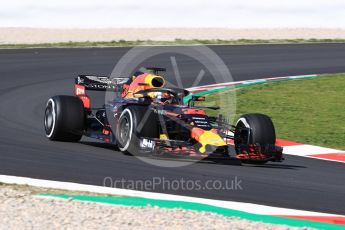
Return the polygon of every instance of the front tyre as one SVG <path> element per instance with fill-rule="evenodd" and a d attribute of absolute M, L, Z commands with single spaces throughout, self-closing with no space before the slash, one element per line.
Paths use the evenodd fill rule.
<path fill-rule="evenodd" d="M 45 112 L 44 121 L 45 133 L 47 137 L 51 140 L 58 141 L 77 142 L 81 139 L 84 126 L 84 122 L 85 118 L 83 104 L 81 100 L 77 97 L 73 96 L 54 96 L 47 101 Z"/>
<path fill-rule="evenodd" d="M 274 145 L 276 141 L 275 129 L 271 118 L 263 114 L 255 113 L 253 114 L 248 114 L 242 115 L 239 119 L 236 124 L 236 130 L 237 138 L 235 138 L 235 144 L 270 144 Z M 244 128 L 250 129 L 248 135 L 244 135 L 241 131 Z M 243 136 L 237 136 L 242 134 Z"/>
<path fill-rule="evenodd" d="M 263 114 L 256 113 L 252 114 L 246 114 L 241 116 L 237 122 L 236 125 L 234 141 L 236 152 L 240 154 L 241 146 L 246 145 L 255 144 L 259 144 L 260 146 L 275 145 L 276 139 L 276 135 L 274 126 L 271 118 Z M 257 163 L 265 163 L 268 161 L 264 160 L 261 162 L 254 162 Z"/>

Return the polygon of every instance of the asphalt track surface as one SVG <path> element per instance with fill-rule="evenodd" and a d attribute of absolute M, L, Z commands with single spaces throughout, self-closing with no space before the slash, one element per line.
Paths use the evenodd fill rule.
<path fill-rule="evenodd" d="M 50 49 L 0 50 L 0 174 L 12 175 L 97 185 L 103 185 L 104 177 L 109 177 L 115 180 L 123 178 L 127 180 L 152 180 L 158 177 L 168 180 L 196 180 L 202 183 L 208 180 L 233 180 L 236 176 L 241 182 L 242 190 L 227 190 L 205 189 L 198 190 L 168 189 L 162 186 L 156 186 L 154 191 L 215 199 L 241 201 L 283 207 L 341 214 L 345 214 L 345 164 L 290 156 L 286 156 L 286 162 L 258 166 L 250 165 L 195 163 L 185 167 L 175 168 L 164 168 L 151 165 L 131 156 L 125 155 L 117 151 L 111 146 L 84 139 L 82 143 L 70 143 L 52 142 L 45 138 L 43 128 L 43 116 L 46 100 L 51 96 L 59 94 L 73 94 L 73 77 L 79 73 L 90 73 L 109 74 L 117 61 L 129 48 L 84 48 L 82 49 Z M 216 46 L 212 46 L 213 50 L 222 58 L 231 71 L 235 80 L 242 80 L 266 77 L 321 73 L 345 72 L 345 44 L 317 44 L 311 45 Z M 170 59 L 161 58 L 156 61 L 161 65 L 170 66 Z M 188 62 L 183 68 L 187 71 L 192 71 L 195 66 Z M 185 63 L 183 58 L 177 58 L 178 63 Z"/>

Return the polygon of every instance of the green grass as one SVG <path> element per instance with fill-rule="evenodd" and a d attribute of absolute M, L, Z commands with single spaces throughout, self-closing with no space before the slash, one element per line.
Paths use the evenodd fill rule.
<path fill-rule="evenodd" d="M 341 149 L 345 150 L 345 74 L 335 74 L 333 75 L 325 75 L 321 77 L 313 79 L 272 83 L 242 88 L 236 91 L 236 100 L 237 104 L 236 108 L 235 119 L 242 114 L 249 113 L 263 113 L 269 115 L 272 119 L 276 128 L 278 138 L 293 140 L 299 142 Z M 219 104 L 219 98 L 230 97 L 233 92 L 228 91 L 224 91 L 219 93 L 206 96 L 207 102 L 203 104 L 214 105 Z M 234 104 L 229 103 L 221 109 L 218 113 L 227 114 L 234 108 Z"/>
<path fill-rule="evenodd" d="M 104 42 L 106 41 L 89 42 L 91 41 L 79 42 L 71 42 L 52 43 L 30 44 L 0 44 L 0 48 L 43 48 L 64 47 L 68 48 L 75 47 L 85 47 L 124 46 L 152 45 L 193 45 L 197 44 L 204 45 L 215 45 L 219 44 L 236 45 L 264 44 L 287 44 L 310 43 L 345 43 L 345 39 L 272 39 L 268 40 L 256 39 L 249 39 L 227 40 L 219 40 L 221 39 L 207 40 L 194 39 L 188 40 L 180 39 L 176 39 L 173 41 L 160 41 L 144 40 L 128 41 L 124 40 L 112 41 Z"/>

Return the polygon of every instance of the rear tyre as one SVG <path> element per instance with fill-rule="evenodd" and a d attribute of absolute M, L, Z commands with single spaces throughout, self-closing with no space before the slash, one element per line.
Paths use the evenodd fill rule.
<path fill-rule="evenodd" d="M 115 134 L 118 146 L 121 151 L 133 155 L 140 153 L 140 137 L 155 138 L 158 136 L 158 130 L 156 120 L 152 111 L 150 111 L 148 107 L 144 106 L 129 106 L 123 110 L 118 120 Z"/>
<path fill-rule="evenodd" d="M 239 119 L 236 124 L 235 135 L 234 139 L 236 152 L 239 153 L 241 145 L 254 144 L 259 144 L 262 146 L 269 144 L 274 145 L 276 141 L 276 135 L 274 126 L 271 118 L 263 114 L 256 113 L 252 114 L 248 114 L 242 115 Z M 258 161 L 252 162 L 247 160 L 246 163 L 265 163 L 268 161 Z M 242 128 L 249 128 L 249 133 L 246 131 Z"/>
<path fill-rule="evenodd" d="M 84 122 L 85 118 L 83 104 L 81 100 L 77 97 L 73 96 L 54 96 L 48 100 L 45 111 L 44 122 L 45 132 L 47 137 L 51 140 L 57 141 L 76 142 L 80 140 L 82 136 L 82 132 L 84 128 Z"/>

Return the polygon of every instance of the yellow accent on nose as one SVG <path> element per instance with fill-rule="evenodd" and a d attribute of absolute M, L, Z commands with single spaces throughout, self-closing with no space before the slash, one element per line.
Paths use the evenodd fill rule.
<path fill-rule="evenodd" d="M 206 151 L 206 145 L 221 146 L 225 146 L 226 144 L 224 140 L 217 134 L 211 131 L 208 131 L 206 130 L 200 135 L 199 139 L 199 143 L 202 145 L 199 149 L 199 150 L 201 153 L 205 153 Z"/>

